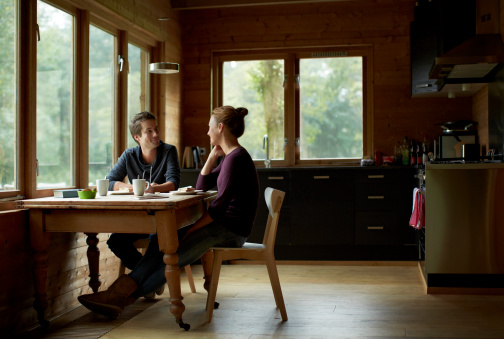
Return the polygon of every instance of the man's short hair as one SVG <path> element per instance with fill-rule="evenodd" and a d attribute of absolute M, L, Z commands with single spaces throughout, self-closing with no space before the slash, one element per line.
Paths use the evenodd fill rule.
<path fill-rule="evenodd" d="M 154 114 L 146 111 L 136 114 L 130 122 L 129 127 L 131 135 L 137 144 L 140 144 L 134 139 L 134 135 L 139 135 L 141 136 L 142 129 L 141 122 L 148 120 L 155 120 L 157 126 L 157 120 Z"/>

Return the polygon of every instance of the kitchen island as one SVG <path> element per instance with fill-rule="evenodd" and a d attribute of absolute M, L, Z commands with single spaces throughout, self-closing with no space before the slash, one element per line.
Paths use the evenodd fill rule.
<path fill-rule="evenodd" d="M 447 293 L 504 294 L 504 163 L 482 163 L 464 164 L 426 164 L 425 235 L 425 261 L 420 262 L 428 293 Z"/>

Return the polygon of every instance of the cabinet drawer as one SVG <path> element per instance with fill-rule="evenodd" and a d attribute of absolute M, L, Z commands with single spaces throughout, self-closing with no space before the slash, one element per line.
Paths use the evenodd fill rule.
<path fill-rule="evenodd" d="M 401 244 L 400 237 L 398 217 L 398 213 L 388 212 L 362 212 L 356 213 L 355 232 L 355 243 L 358 245 L 386 245 Z M 404 227 L 408 227 L 405 224 Z"/>
<path fill-rule="evenodd" d="M 396 173 L 398 172 L 391 170 L 378 170 L 376 171 L 361 171 L 358 173 L 356 173 L 355 179 L 357 183 L 384 183 L 393 182 Z"/>
<path fill-rule="evenodd" d="M 398 190 L 391 184 L 357 184 L 356 189 L 355 202 L 356 210 L 365 211 L 392 210 L 397 209 Z"/>

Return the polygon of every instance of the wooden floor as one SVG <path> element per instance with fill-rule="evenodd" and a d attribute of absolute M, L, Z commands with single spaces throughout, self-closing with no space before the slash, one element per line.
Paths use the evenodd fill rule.
<path fill-rule="evenodd" d="M 67 315 L 67 320 L 54 321 L 48 330 L 29 333 L 19 338 L 172 338 L 265 339 L 273 338 L 290 339 L 368 338 L 504 338 L 504 296 L 480 295 L 427 295 L 417 266 L 349 266 L 279 265 L 278 268 L 289 320 L 282 323 L 279 312 L 276 308 L 265 267 L 260 265 L 223 265 L 217 298 L 221 307 L 215 310 L 213 320 L 210 324 L 204 324 L 204 311 L 206 296 L 202 287 L 202 271 L 200 266 L 192 267 L 198 292 L 192 294 L 183 276 L 182 281 L 182 291 L 186 308 L 183 320 L 192 325 L 188 333 L 180 329 L 169 312 L 169 304 L 167 292 L 156 303 L 141 299 L 131 306 L 137 310 L 128 310 L 115 325 L 103 318 L 80 307 Z"/>

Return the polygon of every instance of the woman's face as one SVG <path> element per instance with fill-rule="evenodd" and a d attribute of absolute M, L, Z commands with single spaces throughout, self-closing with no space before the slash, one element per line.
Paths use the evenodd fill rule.
<path fill-rule="evenodd" d="M 221 133 L 219 133 L 219 125 L 215 120 L 212 116 L 209 122 L 209 129 L 207 133 L 207 134 L 210 138 L 210 142 L 212 146 L 215 146 L 220 144 L 221 137 Z"/>

